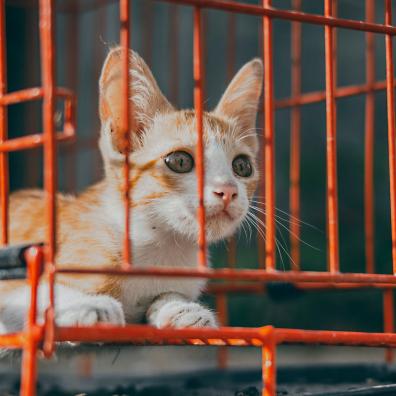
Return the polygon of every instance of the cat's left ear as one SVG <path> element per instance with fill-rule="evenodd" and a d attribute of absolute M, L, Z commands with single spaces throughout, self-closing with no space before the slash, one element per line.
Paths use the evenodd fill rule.
<path fill-rule="evenodd" d="M 142 134 L 149 129 L 157 113 L 171 112 L 173 108 L 162 93 L 158 86 L 156 81 L 147 65 L 144 61 L 136 52 L 129 50 L 128 54 L 130 82 L 129 92 L 130 116 L 130 139 L 132 148 L 137 147 L 141 141 Z M 109 140 L 113 150 L 117 152 L 122 152 L 125 145 L 121 125 L 123 107 L 122 86 L 123 88 L 122 73 L 122 50 L 119 46 L 110 51 L 104 63 L 99 82 L 99 110 L 102 126 L 102 140 Z M 107 130 L 103 126 L 108 126 Z"/>
<path fill-rule="evenodd" d="M 243 66 L 235 76 L 226 90 L 214 111 L 216 115 L 229 117 L 235 120 L 242 132 L 255 128 L 258 106 L 262 90 L 263 70 L 263 66 L 262 62 L 258 57 Z"/>

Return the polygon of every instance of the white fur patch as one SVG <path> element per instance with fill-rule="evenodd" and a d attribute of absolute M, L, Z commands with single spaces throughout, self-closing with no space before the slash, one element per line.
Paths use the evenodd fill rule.
<path fill-rule="evenodd" d="M 197 303 L 185 300 L 176 295 L 165 296 L 165 301 L 160 300 L 155 302 L 148 312 L 147 318 L 149 323 L 159 328 L 168 327 L 182 328 L 185 327 L 217 327 L 217 322 L 214 314 L 208 309 Z"/>

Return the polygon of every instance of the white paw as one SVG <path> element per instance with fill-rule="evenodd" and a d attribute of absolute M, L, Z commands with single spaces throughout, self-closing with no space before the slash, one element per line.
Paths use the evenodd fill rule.
<path fill-rule="evenodd" d="M 56 309 L 56 323 L 60 326 L 88 326 L 100 323 L 109 323 L 117 325 L 125 325 L 125 319 L 122 305 L 117 301 L 111 297 L 107 296 L 86 296 L 79 301 L 75 301 L 68 305 L 60 307 Z"/>
<path fill-rule="evenodd" d="M 177 328 L 192 327 L 217 327 L 217 322 L 214 313 L 199 304 L 194 302 L 176 301 L 170 301 L 163 305 L 158 311 L 153 319 L 152 324 L 157 327 L 160 328 L 169 326 Z"/>

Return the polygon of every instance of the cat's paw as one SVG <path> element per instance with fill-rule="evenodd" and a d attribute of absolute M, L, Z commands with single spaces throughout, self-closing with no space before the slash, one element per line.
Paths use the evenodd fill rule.
<path fill-rule="evenodd" d="M 72 302 L 65 307 L 56 310 L 56 323 L 60 326 L 91 326 L 98 323 L 110 323 L 116 325 L 125 325 L 125 318 L 122 306 L 118 301 L 108 296 L 87 296 L 79 301 Z"/>
<path fill-rule="evenodd" d="M 162 306 L 156 313 L 155 317 L 152 320 L 152 324 L 158 328 L 169 327 L 169 326 L 177 328 L 192 327 L 218 327 L 214 313 L 199 304 L 194 302 L 178 301 L 170 301 Z"/>

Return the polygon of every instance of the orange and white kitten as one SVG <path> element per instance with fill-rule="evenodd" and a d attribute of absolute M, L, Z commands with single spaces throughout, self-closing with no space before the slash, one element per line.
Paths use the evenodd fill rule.
<path fill-rule="evenodd" d="M 131 123 L 134 127 L 130 134 L 131 194 L 131 235 L 134 266 L 166 266 L 195 268 L 196 264 L 198 227 L 196 217 L 198 202 L 194 160 L 197 137 L 195 112 L 190 110 L 176 110 L 162 94 L 148 66 L 135 52 L 129 51 L 131 83 Z M 99 83 L 101 128 L 100 147 L 104 162 L 105 178 L 78 196 L 58 195 L 58 251 L 56 259 L 58 267 L 67 266 L 117 267 L 121 265 L 124 218 L 123 195 L 123 144 L 120 127 L 122 106 L 121 50 L 115 47 L 109 53 L 103 67 Z M 231 236 L 245 219 L 258 179 L 256 160 L 258 145 L 255 126 L 258 104 L 262 86 L 262 62 L 256 58 L 243 67 L 232 81 L 215 109 L 204 114 L 205 180 L 206 235 L 209 243 Z M 59 275 L 56 282 L 56 320 L 59 325 L 91 325 L 98 322 L 109 322 L 120 325 L 146 319 L 149 324 L 159 327 L 216 326 L 215 314 L 196 301 L 206 283 L 202 280 L 92 275 Z M 36 190 L 25 190 L 11 195 L 10 222 L 10 243 L 35 242 L 46 240 L 45 201 L 43 192 Z M 18 331 L 23 326 L 28 303 L 28 289 L 24 281 L 1 281 L 0 286 L 0 332 Z M 41 319 L 48 302 L 48 289 L 44 280 L 39 288 L 39 314 Z"/>

